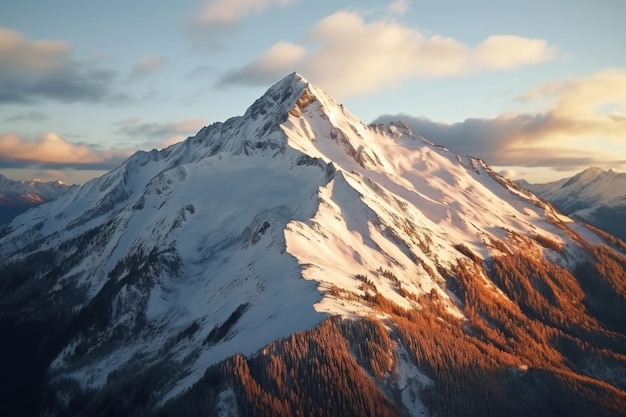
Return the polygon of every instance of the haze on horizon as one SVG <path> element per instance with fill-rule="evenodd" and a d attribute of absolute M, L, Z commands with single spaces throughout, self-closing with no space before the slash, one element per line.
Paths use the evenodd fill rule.
<path fill-rule="evenodd" d="M 155 7 L 149 2 L 87 4 L 74 0 L 51 3 L 40 0 L 28 0 L 0 5 L 0 173 L 14 179 L 62 180 L 67 183 L 82 183 L 115 167 L 136 150 L 159 149 L 196 133 L 202 126 L 240 114 L 271 85 L 294 70 L 336 98 L 365 123 L 404 119 L 416 132 L 459 153 L 480 157 L 508 176 L 540 183 L 568 176 L 591 166 L 626 172 L 626 56 L 622 52 L 626 31 L 621 18 L 626 12 L 626 4 L 618 0 L 605 0 L 594 4 L 580 1 L 532 1 L 506 5 L 490 0 L 467 4 L 455 1 L 425 2 L 414 0 L 314 3 L 295 0 L 191 0 Z"/>

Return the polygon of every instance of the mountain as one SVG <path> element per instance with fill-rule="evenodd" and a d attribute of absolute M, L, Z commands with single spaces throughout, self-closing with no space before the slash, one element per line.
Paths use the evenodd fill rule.
<path fill-rule="evenodd" d="M 412 133 L 404 123 L 366 126 L 334 99 L 295 73 L 276 83 L 241 116 L 205 127 L 194 136 L 160 151 L 138 152 L 114 170 L 57 199 L 20 215 L 0 231 L 0 366 L 2 415 L 264 416 L 569 415 L 624 416 L 626 408 L 626 247 L 618 240 L 576 222 L 495 172 L 481 160 L 460 156 Z"/>
<path fill-rule="evenodd" d="M 69 191 L 76 186 L 69 186 L 57 181 L 55 182 L 44 182 L 36 180 L 26 181 L 18 181 L 12 180 L 0 174 L 0 225 L 11 221 L 14 217 L 30 208 L 55 199 L 61 195 Z"/>
<path fill-rule="evenodd" d="M 612 170 L 603 170 L 596 167 L 591 167 L 570 178 L 565 178 L 557 181 L 544 184 L 530 184 L 524 181 L 518 184 L 548 201 L 562 212 L 572 217 L 588 223 L 620 238 L 626 241 L 626 173 L 618 173 Z"/>

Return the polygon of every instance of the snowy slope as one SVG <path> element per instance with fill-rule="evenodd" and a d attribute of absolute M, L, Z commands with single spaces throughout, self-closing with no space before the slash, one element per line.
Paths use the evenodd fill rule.
<path fill-rule="evenodd" d="M 307 223 L 292 222 L 286 232 L 288 248 L 305 267 L 304 276 L 329 286 L 333 285 L 352 292 L 361 284 L 353 276 L 379 270 L 391 271 L 401 282 L 404 288 L 416 294 L 439 290 L 436 276 L 430 276 L 437 265 L 451 265 L 460 255 L 452 246 L 462 242 L 484 258 L 495 250 L 489 246 L 490 240 L 503 240 L 510 231 L 526 235 L 540 234 L 557 241 L 565 241 L 568 237 L 552 223 L 556 215 L 551 209 L 538 203 L 533 196 L 520 190 L 503 188 L 494 174 L 482 161 L 457 155 L 416 136 L 403 124 L 367 127 L 331 98 L 311 86 L 283 127 L 292 147 L 337 165 L 341 173 L 319 192 L 320 207 L 314 217 Z M 385 295 L 402 306 L 408 302 L 398 294 L 392 281 L 378 277 L 377 286 Z M 336 314 L 339 307 L 327 298 L 318 308 Z M 356 305 L 350 313 L 362 311 L 362 306 Z M 317 98 L 311 102 L 309 94 Z"/>
<path fill-rule="evenodd" d="M 595 167 L 591 167 L 570 178 L 565 178 L 554 182 L 543 184 L 530 184 L 524 181 L 520 185 L 548 201 L 565 214 L 575 217 L 601 228 L 619 237 L 623 240 L 626 239 L 626 173 L 618 173 L 612 170 L 605 170 Z"/>
<path fill-rule="evenodd" d="M 32 280 L 15 282 L 6 277 L 2 288 L 19 287 L 19 303 L 35 317 L 53 314 L 66 326 L 48 370 L 52 382 L 68 397 L 84 389 L 99 389 L 119 377 L 157 364 L 166 368 L 169 376 L 157 392 L 163 402 L 184 391 L 201 378 L 208 366 L 239 352 L 249 356 L 271 341 L 313 327 L 329 315 L 356 317 L 382 314 L 363 301 L 368 280 L 378 292 L 402 307 L 418 307 L 417 296 L 434 291 L 446 301 L 450 314 L 462 317 L 440 271 L 467 256 L 457 249 L 460 244 L 484 260 L 502 251 L 520 251 L 519 244 L 568 267 L 580 249 L 568 226 L 597 243 L 599 239 L 535 197 L 492 171 L 483 161 L 457 155 L 418 136 L 402 124 L 367 126 L 327 95 L 294 73 L 270 88 L 244 115 L 205 127 L 197 135 L 161 151 L 138 152 L 114 170 L 63 197 L 22 214 L 0 232 L 0 261 L 4 265 L 28 265 Z M 560 254 L 534 241 L 539 236 L 565 248 Z M 32 266 L 34 257 L 43 261 Z M 35 294 L 46 293 L 44 301 Z"/>

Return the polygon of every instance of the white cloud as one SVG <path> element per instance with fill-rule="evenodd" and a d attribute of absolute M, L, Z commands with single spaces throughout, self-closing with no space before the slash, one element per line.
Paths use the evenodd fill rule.
<path fill-rule="evenodd" d="M 276 44 L 245 66 L 225 73 L 220 84 L 263 84 L 280 78 L 291 71 L 297 71 L 333 95 L 340 97 L 368 94 L 399 85 L 409 79 L 420 77 L 441 77 L 458 75 L 480 70 L 497 70 L 512 69 L 550 59 L 552 53 L 547 41 L 500 35 L 490 37 L 477 46 L 473 47 L 451 38 L 439 35 L 428 36 L 416 29 L 388 20 L 365 21 L 361 15 L 355 12 L 340 11 L 325 18 L 315 24 L 301 42 L 294 43 L 283 41 Z"/>
<path fill-rule="evenodd" d="M 240 20 L 250 14 L 254 13 L 259 14 L 269 8 L 274 7 L 283 7 L 295 3 L 295 0 L 210 0 L 205 3 L 203 11 L 198 18 L 197 23 L 205 25 L 230 26 L 237 23 Z"/>
<path fill-rule="evenodd" d="M 499 174 L 507 178 L 515 178 L 517 173 L 516 172 L 515 170 L 508 168 L 510 169 L 506 169 L 499 171 Z"/>
<path fill-rule="evenodd" d="M 532 101 L 553 100 L 549 110 L 557 117 L 568 119 L 577 119 L 588 125 L 592 125 L 598 123 L 602 126 L 614 125 L 615 129 L 604 129 L 602 133 L 626 137 L 624 114 L 626 110 L 626 68 L 610 68 L 582 78 L 573 78 L 546 83 L 530 90 L 520 98 L 524 101 Z M 611 109 L 603 113 L 602 109 Z"/>
<path fill-rule="evenodd" d="M 15 133 L 0 134 L 0 159 L 3 167 L 16 167 L 37 165 L 51 167 L 59 167 L 63 166 L 82 167 L 88 169 L 100 169 L 113 168 L 130 155 L 133 151 L 125 150 L 103 150 L 83 144 L 77 144 L 70 142 L 53 132 L 47 132 L 34 139 L 27 139 Z"/>
<path fill-rule="evenodd" d="M 163 57 L 155 56 L 148 56 L 140 59 L 131 70 L 130 78 L 135 79 L 143 77 L 153 73 L 157 71 L 167 64 L 167 59 Z"/>
<path fill-rule="evenodd" d="M 2 64 L 2 70 L 8 73 L 15 74 L 26 72 L 30 74 L 34 74 L 56 70 L 64 66 L 69 56 L 70 48 L 68 43 L 61 41 L 40 40 L 36 41 L 28 41 L 19 33 L 8 29 L 0 28 L 0 61 Z"/>
<path fill-rule="evenodd" d="M 384 122 L 403 120 L 416 132 L 459 153 L 477 156 L 486 159 L 491 165 L 526 167 L 544 167 L 558 170 L 579 171 L 592 165 L 608 168 L 626 169 L 626 117 L 622 117 L 626 112 L 626 69 L 611 68 L 580 78 L 573 78 L 546 83 L 531 89 L 521 96 L 520 100 L 527 102 L 548 102 L 543 112 L 535 114 L 504 114 L 493 118 L 471 119 L 451 124 L 434 122 L 425 118 L 402 115 L 387 115 L 379 117 L 375 122 Z"/>
<path fill-rule="evenodd" d="M 142 147 L 153 148 L 162 148 L 178 142 L 196 133 L 206 125 L 206 120 L 202 118 L 194 118 L 173 122 L 166 123 L 146 122 L 142 123 L 140 118 L 131 118 L 119 121 L 113 124 L 119 127 L 116 132 L 135 139 L 139 138 L 144 141 Z"/>
<path fill-rule="evenodd" d="M 409 6 L 409 1 L 407 0 L 396 0 L 391 3 L 387 8 L 387 13 L 393 16 L 400 16 L 405 15 L 408 10 Z"/>
<path fill-rule="evenodd" d="M 67 102 L 91 102 L 107 100 L 114 101 L 125 101 L 128 97 L 111 93 L 111 85 L 117 74 L 113 71 L 95 67 L 93 62 L 78 61 L 71 58 L 71 48 L 68 42 L 48 40 L 29 40 L 16 31 L 0 28 L 0 102 L 11 103 L 19 103 L 32 102 L 42 98 L 52 99 Z"/>
<path fill-rule="evenodd" d="M 474 50 L 474 54 L 475 62 L 478 68 L 484 68 L 502 70 L 513 69 L 525 65 L 538 63 L 549 60 L 552 56 L 554 52 L 549 46 L 545 40 L 539 39 L 531 39 L 517 36 L 507 35 L 497 35 L 489 37 L 478 45 Z"/>
<path fill-rule="evenodd" d="M 245 67 L 238 70 L 227 73 L 222 77 L 222 83 L 227 84 L 238 83 L 254 85 L 271 83 L 276 80 L 276 74 L 286 74 L 293 71 L 302 61 L 306 55 L 306 49 L 301 46 L 287 42 L 280 42 L 267 49 L 261 56 Z"/>
<path fill-rule="evenodd" d="M 251 15 L 259 15 L 268 9 L 272 8 L 288 6 L 297 2 L 299 0 L 205 0 L 201 9 L 197 15 L 191 20 L 188 29 L 194 43 L 194 49 L 204 50 L 205 49 L 213 50 L 222 48 L 226 36 L 238 27 L 241 21 Z"/>

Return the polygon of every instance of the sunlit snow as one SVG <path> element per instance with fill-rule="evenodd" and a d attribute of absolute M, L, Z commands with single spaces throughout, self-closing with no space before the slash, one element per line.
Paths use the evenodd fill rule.
<path fill-rule="evenodd" d="M 163 401 L 185 390 L 201 377 L 208 366 L 238 352 L 252 354 L 268 342 L 314 326 L 328 315 L 361 316 L 378 313 L 362 302 L 363 289 L 357 276 L 367 277 L 381 294 L 403 307 L 420 307 L 400 294 L 400 288 L 417 296 L 435 291 L 443 297 L 452 313 L 460 316 L 436 267 L 453 265 L 462 255 L 453 246 L 462 243 L 483 259 L 499 251 L 489 244 L 496 239 L 506 243 L 509 233 L 544 236 L 558 242 L 569 242 L 568 234 L 554 224 L 563 219 L 531 194 L 507 185 L 480 160 L 456 155 L 413 134 L 405 125 L 367 126 L 321 91 L 294 73 L 268 90 L 243 116 L 206 127 L 195 136 L 161 151 L 138 152 L 116 169 L 57 200 L 21 215 L 10 224 L 10 232 L 0 239 L 0 255 L 5 256 L 40 238 L 42 248 L 55 248 L 68 239 L 95 228 L 106 238 L 59 280 L 58 292 L 69 282 L 85 289 L 86 297 L 75 308 L 85 307 L 106 284 L 113 270 L 127 260 L 157 258 L 180 268 L 156 267 L 148 282 L 116 292 L 113 325 L 130 329 L 138 320 L 146 323 L 128 340 L 105 356 L 85 364 L 71 361 L 72 344 L 52 364 L 55 375 L 71 377 L 87 388 L 103 386 L 109 373 L 141 359 L 146 362 L 161 360 L 160 348 L 177 364 L 178 382 L 163 394 Z M 249 306 L 223 339 L 214 344 L 204 342 L 211 331 L 245 303 Z M 398 371 L 405 388 L 420 377 L 415 370 L 402 364 Z M 423 411 L 421 404 L 406 392 L 402 397 L 409 408 Z M 221 394 L 221 415 L 230 415 L 227 392 Z M 178 338 L 194 322 L 197 330 Z M 337 298 L 335 289 L 346 296 Z"/>

